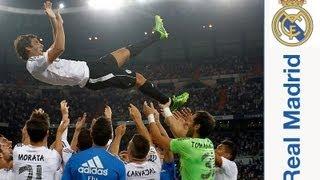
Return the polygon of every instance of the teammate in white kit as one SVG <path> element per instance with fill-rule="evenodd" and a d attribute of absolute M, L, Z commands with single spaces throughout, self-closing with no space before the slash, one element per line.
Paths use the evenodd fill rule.
<path fill-rule="evenodd" d="M 49 133 L 49 117 L 42 109 L 36 110 L 33 112 L 30 118 L 26 123 L 26 130 L 30 140 L 30 144 L 26 145 L 24 144 L 20 144 L 16 145 L 13 151 L 13 168 L 15 179 L 24 179 L 33 180 L 40 179 L 53 180 L 55 176 L 56 171 L 60 168 L 61 164 L 61 155 L 63 146 L 61 139 L 62 134 L 69 124 L 68 109 L 67 103 L 64 101 L 61 102 L 62 122 L 57 130 L 56 139 L 54 149 L 48 149 L 47 144 L 47 140 Z"/>
<path fill-rule="evenodd" d="M 110 87 L 114 87 L 124 89 L 135 87 L 144 94 L 164 104 L 169 101 L 169 97 L 168 97 L 162 93 L 150 82 L 141 74 L 128 69 L 124 69 L 120 68 L 131 58 L 139 54 L 142 50 L 159 40 L 168 38 L 168 34 L 163 26 L 162 20 L 159 15 L 155 17 L 154 33 L 150 35 L 150 37 L 142 41 L 117 50 L 100 58 L 99 60 L 89 62 L 60 59 L 59 56 L 65 51 L 65 36 L 62 18 L 58 11 L 55 13 L 52 9 L 52 4 L 50 1 L 46 1 L 44 5 L 45 11 L 49 18 L 53 28 L 53 38 L 54 42 L 46 52 L 42 52 L 44 47 L 39 40 L 37 36 L 31 34 L 18 36 L 14 43 L 14 45 L 17 55 L 22 59 L 26 61 L 26 67 L 30 74 L 36 79 L 43 82 L 54 85 L 69 86 L 79 86 L 94 90 L 98 90 Z M 186 102 L 189 97 L 189 93 L 183 93 L 182 95 L 174 97 L 172 99 L 173 108 L 177 108 L 182 106 Z"/>
<path fill-rule="evenodd" d="M 11 180 L 13 179 L 12 164 L 13 166 L 12 157 L 12 142 L 7 139 L 1 134 L 0 135 L 0 179 L 3 180 Z"/>
<path fill-rule="evenodd" d="M 216 155 L 215 157 L 216 171 L 215 180 L 237 180 L 238 171 L 237 166 L 234 160 L 236 156 L 236 147 L 234 143 L 232 141 L 228 140 L 223 140 L 220 145 L 218 145 L 215 151 Z"/>
<path fill-rule="evenodd" d="M 141 114 L 137 108 L 134 105 L 130 104 L 129 111 L 131 117 L 135 123 L 139 134 L 134 135 L 130 141 L 127 148 L 129 162 L 125 163 L 126 172 L 126 176 L 127 180 L 138 180 L 143 179 L 150 180 L 148 179 L 158 180 L 160 179 L 161 167 L 161 161 L 158 153 L 152 143 L 150 135 L 142 120 Z M 118 155 L 120 141 L 125 132 L 125 125 L 121 125 L 115 129 L 115 138 L 111 144 L 109 151 L 114 154 Z"/>

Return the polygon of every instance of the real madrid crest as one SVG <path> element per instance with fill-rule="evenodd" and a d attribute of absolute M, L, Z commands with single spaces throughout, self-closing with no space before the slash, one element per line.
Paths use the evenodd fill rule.
<path fill-rule="evenodd" d="M 310 15 L 302 6 L 305 2 L 305 0 L 279 0 L 284 7 L 279 10 L 275 15 L 273 19 L 272 24 L 273 33 L 277 40 L 281 43 L 287 46 L 299 46 L 306 42 L 310 37 L 312 33 L 313 29 L 313 23 L 312 19 Z"/>

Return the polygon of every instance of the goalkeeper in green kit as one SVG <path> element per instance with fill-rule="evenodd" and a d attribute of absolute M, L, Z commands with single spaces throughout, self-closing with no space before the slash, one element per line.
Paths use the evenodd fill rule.
<path fill-rule="evenodd" d="M 172 132 L 175 137 L 180 137 L 182 138 L 172 139 L 166 136 L 162 136 L 156 124 L 153 119 L 154 119 L 150 106 L 145 103 L 144 106 L 144 111 L 148 119 L 150 127 L 150 133 L 156 144 L 165 150 L 169 150 L 174 153 L 179 155 L 180 159 L 180 169 L 182 180 L 195 180 L 208 179 L 213 180 L 215 177 L 215 157 L 214 146 L 212 142 L 209 138 L 213 131 L 215 124 L 215 120 L 212 115 L 205 111 L 198 111 L 192 114 L 190 110 L 185 109 L 175 113 L 172 115 L 170 108 L 170 101 L 164 105 L 160 105 L 163 110 L 164 117 Z"/>

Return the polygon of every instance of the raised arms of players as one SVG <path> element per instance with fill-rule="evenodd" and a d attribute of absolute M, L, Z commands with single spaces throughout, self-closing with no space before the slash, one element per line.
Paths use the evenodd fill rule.
<path fill-rule="evenodd" d="M 122 124 L 118 126 L 115 130 L 115 136 L 109 148 L 109 152 L 115 155 L 118 155 L 119 151 L 119 149 L 120 143 L 122 138 L 125 133 L 126 129 L 126 125 L 124 124 Z"/>
<path fill-rule="evenodd" d="M 149 119 L 149 131 L 152 137 L 154 143 L 155 142 L 161 148 L 165 150 L 170 150 L 170 143 L 171 139 L 167 136 L 163 136 L 160 131 L 156 123 L 156 121 L 150 121 Z M 143 105 L 146 106 L 147 109 L 153 109 L 146 103 Z M 149 115 L 155 113 L 152 111 L 147 114 L 146 113 L 144 114 L 148 117 Z"/>
<path fill-rule="evenodd" d="M 143 136 L 151 143 L 152 143 L 150 135 L 147 128 L 145 126 L 142 120 L 142 117 L 140 112 L 137 107 L 132 104 L 130 104 L 129 111 L 131 118 L 135 123 L 139 134 Z M 143 111 L 145 115 L 150 112 L 151 114 L 152 112 L 152 111 L 150 107 L 148 109 L 146 106 L 146 102 L 144 102 L 143 107 Z"/>
<path fill-rule="evenodd" d="M 76 123 L 75 128 L 75 132 L 74 132 L 72 140 L 70 145 L 72 150 L 75 152 L 78 150 L 77 144 L 78 142 L 78 137 L 85 123 L 86 119 L 86 113 L 84 113 L 82 117 L 79 117 Z"/>
<path fill-rule="evenodd" d="M 68 106 L 66 101 L 64 99 L 60 104 L 60 108 L 62 116 L 62 119 L 60 124 L 57 130 L 56 136 L 55 145 L 54 149 L 61 155 L 62 153 L 63 145 L 61 139 L 63 133 L 68 127 L 70 122 L 69 115 L 69 106 Z"/>
<path fill-rule="evenodd" d="M 150 106 L 152 108 L 154 115 L 156 124 L 162 136 L 164 136 L 168 138 L 169 138 L 169 136 L 166 131 L 162 125 L 160 121 L 160 116 L 159 112 L 155 109 L 153 104 L 151 101 Z M 164 150 L 163 152 L 164 158 L 164 162 L 172 162 L 174 161 L 174 157 L 172 152 L 168 150 Z M 153 138 L 152 135 L 151 137 Z M 154 142 L 154 139 L 153 140 Z"/>
<path fill-rule="evenodd" d="M 59 12 L 57 10 L 56 14 L 52 9 L 52 4 L 50 1 L 46 1 L 44 4 L 44 6 L 45 12 L 51 21 L 53 28 L 54 39 L 53 37 L 54 42 L 48 50 L 47 53 L 47 58 L 49 62 L 50 63 L 51 63 L 63 53 L 65 49 L 65 35 L 63 25 L 63 20 Z"/>

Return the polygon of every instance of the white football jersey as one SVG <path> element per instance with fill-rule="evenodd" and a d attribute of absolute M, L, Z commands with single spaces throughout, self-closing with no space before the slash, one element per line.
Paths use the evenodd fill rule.
<path fill-rule="evenodd" d="M 26 180 L 24 179 L 32 180 L 41 179 L 50 180 L 54 180 L 55 174 L 61 165 L 61 158 L 59 153 L 55 150 L 48 149 L 48 148 L 43 146 L 41 147 L 36 147 L 29 145 L 24 145 L 18 144 L 20 145 L 16 145 L 13 151 L 13 167 L 14 175 L 15 179 L 20 180 Z"/>
<path fill-rule="evenodd" d="M 12 170 L 0 169 L 0 179 L 3 180 L 13 180 L 13 171 Z"/>
<path fill-rule="evenodd" d="M 47 55 L 48 51 L 42 54 L 44 55 L 30 57 L 26 63 L 26 67 L 32 76 L 40 81 L 50 84 L 55 85 L 60 85 L 65 86 L 63 85 L 74 86 L 78 85 L 81 87 L 85 86 L 89 78 L 89 69 L 85 61 L 78 61 L 62 59 L 57 58 L 53 63 L 49 64 Z"/>
<path fill-rule="evenodd" d="M 126 176 L 128 180 L 135 180 L 146 179 L 150 180 L 151 179 L 156 180 L 160 180 L 161 166 L 161 161 L 158 154 L 156 150 L 152 145 L 150 148 L 150 150 L 147 158 L 148 160 L 143 163 L 135 163 L 133 162 L 125 164 L 126 172 Z"/>
<path fill-rule="evenodd" d="M 231 161 L 223 157 L 221 157 L 222 159 L 222 166 L 220 167 L 216 167 L 216 169 L 215 180 L 237 180 L 238 171 L 236 163 L 233 161 Z"/>

